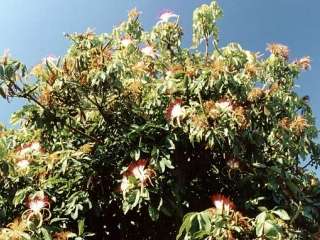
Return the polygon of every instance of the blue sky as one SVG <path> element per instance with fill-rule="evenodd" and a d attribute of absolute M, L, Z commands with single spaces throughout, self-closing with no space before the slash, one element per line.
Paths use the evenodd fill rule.
<path fill-rule="evenodd" d="M 63 37 L 63 33 L 78 32 L 83 32 L 89 27 L 94 28 L 97 33 L 108 32 L 116 25 L 126 18 L 127 13 L 131 8 L 136 7 L 142 12 L 142 21 L 146 29 L 150 29 L 157 20 L 159 13 L 164 10 L 169 9 L 180 15 L 180 19 L 185 32 L 184 45 L 189 47 L 191 39 L 192 12 L 195 7 L 203 3 L 209 3 L 210 0 L 93 0 L 30 0 L 26 1 L 18 0 L 1 1 L 0 10 L 1 33 L 0 42 L 0 52 L 8 48 L 13 56 L 20 59 L 30 67 L 36 64 L 44 57 L 50 55 L 60 56 L 64 54 L 70 42 Z M 218 0 L 224 11 L 224 18 L 219 22 L 220 30 L 221 47 L 229 42 L 239 42 L 244 48 L 254 51 L 265 52 L 266 43 L 279 42 L 288 45 L 291 50 L 292 59 L 308 55 L 312 57 L 312 71 L 303 73 L 297 83 L 301 86 L 296 90 L 302 95 L 308 94 L 311 99 L 311 104 L 317 118 L 317 123 L 320 127 L 320 111 L 316 104 L 320 102 L 320 79 L 318 79 L 320 72 L 320 32 L 319 27 L 320 19 L 319 15 L 320 1 L 316 0 L 303 1 L 299 0 L 270 0 L 266 1 L 250 0 Z M 10 114 L 21 106 L 21 102 L 15 100 L 8 105 L 4 100 L 0 100 L 0 122 L 7 124 Z"/>

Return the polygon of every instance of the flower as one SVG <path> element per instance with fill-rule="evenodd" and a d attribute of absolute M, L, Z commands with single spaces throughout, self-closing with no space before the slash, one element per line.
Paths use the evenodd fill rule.
<path fill-rule="evenodd" d="M 169 10 L 167 10 L 162 13 L 161 14 L 159 18 L 161 20 L 158 23 L 168 22 L 171 18 L 178 18 L 179 16 L 175 14 L 173 14 L 175 13 Z"/>
<path fill-rule="evenodd" d="M 216 107 L 217 107 L 224 111 L 232 111 L 233 107 L 231 102 L 228 100 L 221 100 L 215 103 Z"/>
<path fill-rule="evenodd" d="M 37 213 L 41 211 L 41 210 L 50 206 L 50 204 L 48 198 L 45 196 L 44 196 L 37 195 L 32 198 L 29 198 L 27 203 L 27 207 L 35 213 Z"/>
<path fill-rule="evenodd" d="M 129 190 L 134 187 L 133 183 L 131 182 L 130 181 L 129 177 L 132 177 L 131 176 L 135 178 L 139 181 L 139 184 L 142 188 L 147 185 L 150 184 L 152 185 L 151 178 L 155 175 L 155 171 L 149 167 L 148 166 L 148 161 L 144 159 L 140 159 L 136 161 L 131 163 L 130 163 L 123 175 L 120 186 L 120 189 L 124 194 Z"/>
<path fill-rule="evenodd" d="M 123 176 L 120 187 L 120 189 L 122 192 L 126 192 L 129 188 L 130 186 L 129 181 L 127 177 L 128 176 Z"/>
<path fill-rule="evenodd" d="M 289 48 L 286 46 L 282 44 L 276 43 L 270 43 L 272 44 L 268 44 L 266 50 L 267 50 L 276 56 L 281 57 L 285 58 L 283 59 L 288 59 L 289 55 Z"/>
<path fill-rule="evenodd" d="M 214 119 L 218 118 L 219 114 L 219 111 L 218 110 L 215 102 L 211 100 L 209 100 L 204 102 L 203 107 L 205 111 L 209 118 Z"/>
<path fill-rule="evenodd" d="M 236 119 L 240 128 L 244 128 L 247 127 L 248 123 L 246 115 L 246 111 L 244 107 L 242 106 L 237 106 L 234 110 L 234 112 L 233 112 Z"/>
<path fill-rule="evenodd" d="M 247 97 L 248 101 L 253 102 L 257 101 L 263 97 L 264 93 L 264 91 L 260 88 L 254 88 L 249 92 Z"/>
<path fill-rule="evenodd" d="M 206 115 L 202 114 L 196 114 L 196 113 L 191 116 L 191 118 L 192 122 L 195 127 L 199 129 L 208 129 L 209 127 L 209 125 Z"/>
<path fill-rule="evenodd" d="M 22 219 L 18 217 L 19 218 L 15 218 L 12 222 L 7 225 L 7 227 L 8 227 L 12 230 L 16 231 L 17 232 L 23 232 L 27 229 L 27 225 L 26 224 Z M 17 239 L 19 239 L 18 237 Z"/>
<path fill-rule="evenodd" d="M 139 17 L 142 12 L 138 11 L 135 7 L 134 9 L 131 9 L 128 14 L 128 18 L 131 20 L 135 20 Z"/>
<path fill-rule="evenodd" d="M 42 64 L 46 64 L 49 63 L 53 64 L 57 64 L 57 63 L 59 59 L 60 58 L 53 56 L 55 55 L 50 55 L 42 59 Z"/>
<path fill-rule="evenodd" d="M 288 117 L 285 117 L 281 119 L 278 124 L 279 126 L 280 127 L 287 130 L 288 128 L 289 130 L 290 125 L 290 121 Z"/>
<path fill-rule="evenodd" d="M 148 177 L 146 173 L 148 161 L 144 159 L 139 159 L 138 161 L 134 162 L 131 163 L 128 168 L 128 172 L 132 175 L 142 183 L 146 180 L 147 176 Z"/>
<path fill-rule="evenodd" d="M 9 49 L 5 49 L 1 58 L 0 59 L 0 63 L 4 63 L 2 64 L 6 65 L 10 56 L 10 50 Z"/>
<path fill-rule="evenodd" d="M 157 57 L 156 56 L 156 54 L 153 47 L 151 46 L 147 46 L 143 48 L 142 47 L 141 51 L 144 55 L 149 56 L 153 58 Z"/>
<path fill-rule="evenodd" d="M 303 133 L 306 128 L 310 126 L 308 123 L 308 121 L 302 116 L 297 116 L 290 124 L 290 128 L 295 134 L 299 135 Z"/>
<path fill-rule="evenodd" d="M 18 168 L 23 169 L 27 168 L 28 167 L 30 163 L 27 159 L 22 159 L 24 160 L 19 160 L 16 164 Z"/>
<path fill-rule="evenodd" d="M 300 59 L 295 61 L 295 64 L 301 69 L 305 70 L 309 70 L 311 67 L 311 60 L 309 56 L 305 56 L 307 57 L 304 57 Z"/>
<path fill-rule="evenodd" d="M 180 118 L 184 116 L 185 112 L 185 110 L 182 106 L 183 101 L 181 100 L 183 99 L 177 99 L 173 101 L 169 104 L 169 105 L 166 110 L 166 117 L 168 121 L 174 120 L 175 119 L 179 120 Z"/>
<path fill-rule="evenodd" d="M 212 202 L 218 210 L 227 211 L 227 212 L 232 209 L 235 209 L 235 204 L 227 197 L 221 194 L 214 194 L 211 196 L 211 200 Z"/>
<path fill-rule="evenodd" d="M 245 74 L 247 74 L 250 78 L 251 76 L 251 78 L 256 76 L 258 72 L 258 69 L 256 65 L 252 63 L 246 63 L 245 66 L 244 70 Z"/>
<path fill-rule="evenodd" d="M 122 46 L 127 47 L 133 43 L 133 40 L 130 38 L 123 38 L 121 41 L 121 45 L 124 45 Z"/>
<path fill-rule="evenodd" d="M 17 148 L 16 153 L 17 151 L 17 154 L 23 157 L 29 154 L 34 154 L 41 153 L 43 150 L 39 142 L 33 142 L 25 144 L 24 144 Z"/>
<path fill-rule="evenodd" d="M 67 240 L 74 237 L 75 235 L 75 234 L 69 231 L 62 231 L 60 232 L 56 232 L 54 235 L 54 240 Z"/>
<path fill-rule="evenodd" d="M 232 158 L 230 159 L 228 159 L 226 163 L 229 168 L 232 169 L 239 169 L 240 165 L 240 164 L 239 160 Z"/>
<path fill-rule="evenodd" d="M 212 76 L 215 78 L 219 78 L 224 72 L 225 74 L 226 69 L 226 65 L 224 61 L 222 59 L 218 58 L 212 58 L 213 61 L 212 62 L 211 66 L 212 72 Z"/>

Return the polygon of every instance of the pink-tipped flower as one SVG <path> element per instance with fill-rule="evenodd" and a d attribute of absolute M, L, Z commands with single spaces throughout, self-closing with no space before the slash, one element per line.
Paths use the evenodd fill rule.
<path fill-rule="evenodd" d="M 43 150 L 39 142 L 32 142 L 30 143 L 24 144 L 17 148 L 16 153 L 17 151 L 17 154 L 23 157 L 30 154 L 38 154 L 42 152 L 43 152 Z"/>
<path fill-rule="evenodd" d="M 57 63 L 59 59 L 60 58 L 53 56 L 55 55 L 50 55 L 42 59 L 42 64 L 46 64 L 48 63 L 53 64 L 57 64 Z"/>
<path fill-rule="evenodd" d="M 239 160 L 232 158 L 233 159 L 228 159 L 227 162 L 227 166 L 231 169 L 239 169 L 240 165 L 240 164 Z"/>
<path fill-rule="evenodd" d="M 165 10 L 167 11 L 162 12 L 159 17 L 160 21 L 158 22 L 167 22 L 171 19 L 174 18 L 178 18 L 179 16 L 173 12 L 169 10 Z"/>
<path fill-rule="evenodd" d="M 183 102 L 182 99 L 177 99 L 173 101 L 169 104 L 169 105 L 166 110 L 166 119 L 169 121 L 176 119 L 180 120 L 179 119 L 184 116 L 185 112 L 185 110 L 182 105 Z"/>
<path fill-rule="evenodd" d="M 214 194 L 211 196 L 211 200 L 214 205 L 216 208 L 216 209 L 229 212 L 231 209 L 235 209 L 235 205 L 230 199 L 230 198 L 225 196 L 221 194 Z"/>
<path fill-rule="evenodd" d="M 148 184 L 152 185 L 152 183 L 151 178 L 155 176 L 155 171 L 148 166 L 148 161 L 144 159 L 138 159 L 140 160 L 130 163 L 127 169 L 123 174 L 123 177 L 121 182 L 120 189 L 124 194 L 134 186 L 130 181 L 130 176 L 132 176 L 137 179 L 141 188 L 148 185 Z"/>
<path fill-rule="evenodd" d="M 41 211 L 42 209 L 50 207 L 50 204 L 48 198 L 45 196 L 44 196 L 37 195 L 33 197 L 28 199 L 27 203 L 27 207 L 35 213 L 37 213 Z"/>
<path fill-rule="evenodd" d="M 305 70 L 309 70 L 311 67 L 311 60 L 309 56 L 305 56 L 307 57 L 304 57 L 296 61 L 295 62 L 296 65 L 301 69 Z"/>
<path fill-rule="evenodd" d="M 2 63 L 6 64 L 8 60 L 8 59 L 10 56 L 10 50 L 9 49 L 5 49 L 2 56 L 1 61 Z"/>
<path fill-rule="evenodd" d="M 148 161 L 144 159 L 140 159 L 140 160 L 131 163 L 128 168 L 128 172 L 130 173 L 141 182 L 143 183 L 146 179 L 146 171 L 148 163 Z"/>
<path fill-rule="evenodd" d="M 129 188 L 130 184 L 129 185 L 129 181 L 127 177 L 128 176 L 123 176 L 122 181 L 121 179 L 120 190 L 123 192 L 127 192 Z"/>
<path fill-rule="evenodd" d="M 151 46 L 147 46 L 143 48 L 142 47 L 141 51 L 145 56 L 149 56 L 153 58 L 157 57 L 156 56 L 156 52 L 155 52 L 153 47 Z"/>
<path fill-rule="evenodd" d="M 20 169 L 24 169 L 28 167 L 30 163 L 30 161 L 26 159 L 22 159 L 24 160 L 19 160 L 16 164 L 16 166 Z"/>
<path fill-rule="evenodd" d="M 121 41 L 121 45 L 125 47 L 127 47 L 133 43 L 133 40 L 130 38 L 123 38 Z"/>
<path fill-rule="evenodd" d="M 270 43 L 269 45 L 268 43 L 266 50 L 267 50 L 271 53 L 278 57 L 281 57 L 287 60 L 289 57 L 289 48 L 285 45 L 277 43 Z"/>
<path fill-rule="evenodd" d="M 218 109 L 219 108 L 224 111 L 232 111 L 233 109 L 232 103 L 228 100 L 223 100 L 216 102 L 215 105 Z"/>

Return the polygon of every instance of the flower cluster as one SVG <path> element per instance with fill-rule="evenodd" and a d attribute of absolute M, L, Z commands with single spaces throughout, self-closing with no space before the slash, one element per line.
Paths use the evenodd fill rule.
<path fill-rule="evenodd" d="M 179 126 L 180 124 L 181 119 L 185 116 L 185 110 L 182 104 L 183 104 L 183 100 L 181 99 L 176 99 L 170 103 L 167 108 L 166 111 L 165 115 L 167 120 L 171 122 L 173 122 L 175 119 L 177 123 Z"/>
<path fill-rule="evenodd" d="M 260 88 L 254 88 L 249 92 L 247 97 L 248 101 L 253 102 L 255 102 L 262 98 L 264 95 L 264 91 Z"/>
<path fill-rule="evenodd" d="M 308 123 L 307 119 L 306 119 L 302 116 L 298 115 L 300 116 L 296 116 L 293 120 L 291 120 L 287 117 L 282 118 L 279 122 L 279 126 L 284 129 L 288 130 L 290 129 L 293 133 L 297 135 L 301 135 L 305 130 L 306 128 L 310 126 Z"/>
<path fill-rule="evenodd" d="M 144 54 L 142 55 L 148 56 L 152 58 L 155 58 L 157 56 L 156 52 L 152 46 L 149 45 L 144 47 L 141 49 L 141 52 Z"/>
<path fill-rule="evenodd" d="M 28 227 L 29 227 L 33 224 L 38 223 L 36 226 L 37 228 L 41 226 L 43 222 L 51 218 L 50 206 L 49 197 L 45 196 L 43 192 L 38 192 L 33 195 L 28 197 L 26 201 L 26 205 L 28 209 L 23 213 L 21 218 L 27 223 Z"/>
<path fill-rule="evenodd" d="M 17 155 L 23 157 L 34 154 L 39 154 L 44 152 L 44 150 L 41 146 L 39 142 L 32 142 L 30 143 L 24 144 L 17 148 L 16 151 Z"/>
<path fill-rule="evenodd" d="M 309 56 L 307 56 L 302 58 L 298 60 L 297 60 L 294 62 L 300 69 L 305 70 L 309 70 L 311 67 L 311 60 Z"/>
<path fill-rule="evenodd" d="M 268 44 L 267 49 L 267 50 L 273 54 L 278 57 L 281 57 L 287 60 L 289 56 L 289 48 L 286 46 L 282 44 L 276 43 L 270 43 L 272 44 Z"/>
<path fill-rule="evenodd" d="M 173 12 L 174 11 L 167 10 L 165 11 L 164 12 L 160 14 L 159 19 L 160 19 L 157 24 L 164 23 L 166 23 L 170 21 L 170 19 L 176 18 L 175 19 L 179 18 L 180 17 Z"/>
<path fill-rule="evenodd" d="M 43 154 L 44 150 L 41 146 L 39 142 L 29 142 L 31 143 L 24 144 L 18 147 L 15 151 L 15 159 L 16 157 L 15 163 L 18 170 L 23 170 L 27 169 L 32 161 L 34 156 L 39 156 L 42 152 Z"/>
<path fill-rule="evenodd" d="M 149 165 L 148 167 L 149 162 L 144 159 L 140 159 L 136 161 L 131 163 L 130 163 L 125 172 L 123 172 L 123 175 L 120 187 L 120 189 L 124 194 L 134 187 L 134 185 L 130 180 L 131 177 L 135 177 L 133 178 L 138 181 L 138 186 L 142 187 L 140 188 L 142 189 L 149 184 L 152 185 L 152 181 L 151 178 L 155 176 L 155 172 Z"/>
<path fill-rule="evenodd" d="M 211 196 L 211 200 L 214 205 L 219 212 L 224 213 L 229 213 L 231 209 L 232 210 L 235 210 L 236 206 L 230 199 L 230 198 L 225 196 L 221 194 L 214 194 Z"/>

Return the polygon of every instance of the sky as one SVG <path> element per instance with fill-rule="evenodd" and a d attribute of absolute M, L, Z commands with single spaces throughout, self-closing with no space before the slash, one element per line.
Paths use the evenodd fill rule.
<path fill-rule="evenodd" d="M 0 42 L 0 52 L 9 49 L 12 56 L 21 60 L 30 68 L 40 62 L 42 58 L 49 55 L 60 56 L 64 55 L 70 43 L 64 38 L 63 33 L 83 32 L 89 27 L 94 29 L 98 33 L 111 31 L 112 27 L 125 20 L 129 10 L 135 7 L 142 12 L 141 19 L 146 30 L 150 29 L 157 21 L 159 14 L 165 10 L 171 10 L 178 14 L 185 33 L 184 42 L 185 47 L 190 46 L 191 38 L 192 13 L 194 8 L 204 3 L 210 3 L 210 0 L 89 0 L 30 0 L 26 1 L 20 0 L 1 1 L 0 10 L 1 33 Z M 320 38 L 319 19 L 320 0 L 314 0 L 304 1 L 300 0 L 218 0 L 219 5 L 223 8 L 224 16 L 218 23 L 220 30 L 220 47 L 230 42 L 239 42 L 243 48 L 264 53 L 267 43 L 276 42 L 290 46 L 292 60 L 308 55 L 312 60 L 312 67 L 311 71 L 303 73 L 297 83 L 297 90 L 299 94 L 304 95 L 308 94 L 317 120 L 317 125 L 320 126 L 320 109 L 316 106 L 320 101 L 320 81 L 318 77 L 320 73 Z M 1 98 L 0 103 L 0 122 L 9 125 L 10 114 L 21 107 L 22 101 L 13 101 L 9 104 Z"/>

